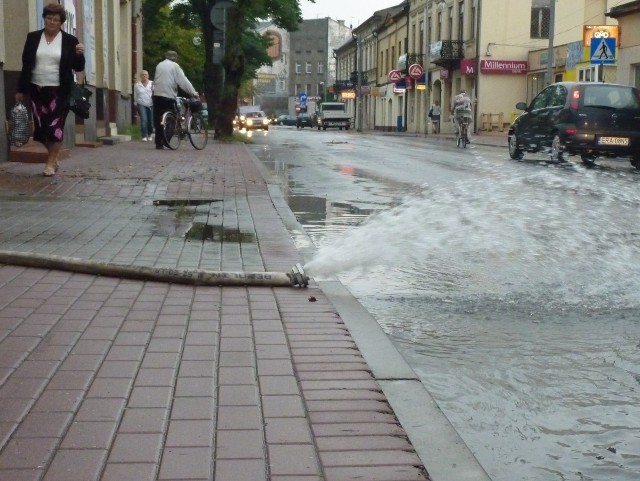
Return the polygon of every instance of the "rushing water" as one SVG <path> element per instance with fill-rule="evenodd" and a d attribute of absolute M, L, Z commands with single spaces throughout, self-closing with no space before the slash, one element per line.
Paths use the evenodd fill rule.
<path fill-rule="evenodd" d="M 542 168 L 527 166 L 506 169 L 484 164 L 477 176 L 439 185 L 424 185 L 419 193 L 393 207 L 368 216 L 352 216 L 354 210 L 328 205 L 323 218 L 293 209 L 318 247 L 317 255 L 304 268 L 316 278 L 336 274 L 383 326 L 494 481 L 637 481 L 640 477 L 640 203 L 638 176 L 621 172 L 554 167 Z"/>

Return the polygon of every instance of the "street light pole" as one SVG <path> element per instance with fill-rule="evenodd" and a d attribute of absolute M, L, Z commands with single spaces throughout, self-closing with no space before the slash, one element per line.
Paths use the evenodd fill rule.
<path fill-rule="evenodd" d="M 553 73 L 554 53 L 554 39 L 555 31 L 554 27 L 555 23 L 555 0 L 551 0 L 550 5 L 549 28 L 549 39 L 547 61 L 548 61 L 547 70 L 547 86 L 554 82 L 552 78 Z"/>

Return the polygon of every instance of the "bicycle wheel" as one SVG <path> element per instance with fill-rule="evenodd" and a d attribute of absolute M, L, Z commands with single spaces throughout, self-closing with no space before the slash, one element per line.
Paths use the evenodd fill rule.
<path fill-rule="evenodd" d="M 187 132 L 191 143 L 195 149 L 202 150 L 206 146 L 208 139 L 208 130 L 205 119 L 198 113 L 191 115 L 188 122 Z"/>
<path fill-rule="evenodd" d="M 468 143 L 468 129 L 466 124 L 465 124 L 463 129 L 462 130 L 462 136 L 461 134 L 462 140 L 462 144 L 463 148 L 466 148 Z"/>
<path fill-rule="evenodd" d="M 162 117 L 161 122 L 162 128 L 162 132 L 164 139 L 165 145 L 167 145 L 170 149 L 175 150 L 178 148 L 181 142 L 181 136 L 179 132 L 179 127 L 177 118 L 174 112 L 165 112 Z"/>

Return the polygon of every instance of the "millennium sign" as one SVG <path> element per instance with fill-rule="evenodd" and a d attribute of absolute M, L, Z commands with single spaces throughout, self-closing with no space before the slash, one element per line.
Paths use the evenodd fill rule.
<path fill-rule="evenodd" d="M 528 71 L 528 61 L 514 60 L 480 60 L 480 72 L 486 74 L 526 74 Z"/>

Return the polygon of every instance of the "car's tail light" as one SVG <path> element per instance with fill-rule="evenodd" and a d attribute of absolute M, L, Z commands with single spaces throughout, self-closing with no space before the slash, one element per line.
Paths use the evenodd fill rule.
<path fill-rule="evenodd" d="M 580 93 L 579 89 L 575 88 L 571 93 L 570 104 L 570 108 L 577 111 L 578 107 L 580 98 Z"/>
<path fill-rule="evenodd" d="M 577 133 L 577 129 L 573 128 L 569 128 L 565 129 L 566 134 L 571 135 L 575 135 Z"/>

